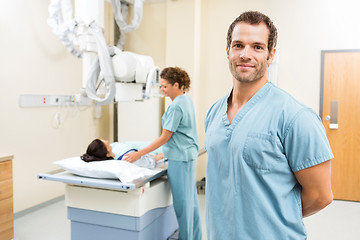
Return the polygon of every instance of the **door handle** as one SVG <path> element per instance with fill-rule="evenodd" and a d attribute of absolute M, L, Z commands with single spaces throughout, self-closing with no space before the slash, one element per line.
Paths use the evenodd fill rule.
<path fill-rule="evenodd" d="M 328 114 L 325 118 L 325 120 L 330 120 L 329 129 L 338 129 L 338 101 L 336 100 L 332 100 L 330 103 L 330 117 Z"/>

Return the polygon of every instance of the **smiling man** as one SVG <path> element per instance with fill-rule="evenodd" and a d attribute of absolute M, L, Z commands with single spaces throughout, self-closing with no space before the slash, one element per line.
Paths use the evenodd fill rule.
<path fill-rule="evenodd" d="M 229 240 L 234 239 L 259 240 L 306 239 L 306 231 L 301 218 L 314 214 L 329 204 L 333 198 L 330 179 L 330 161 L 333 157 L 324 128 L 317 114 L 284 91 L 273 85 L 267 78 L 267 70 L 274 57 L 277 38 L 277 31 L 271 20 L 262 13 L 252 11 L 241 14 L 229 27 L 226 48 L 230 71 L 232 75 L 233 88 L 229 94 L 215 103 L 208 112 L 205 120 L 206 136 L 206 149 L 208 153 L 208 162 L 206 176 L 206 207 L 207 235 L 209 240 Z"/>

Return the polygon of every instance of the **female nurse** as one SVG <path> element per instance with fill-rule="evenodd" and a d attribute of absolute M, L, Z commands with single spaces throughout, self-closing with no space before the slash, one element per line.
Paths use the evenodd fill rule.
<path fill-rule="evenodd" d="M 173 197 L 173 203 L 179 226 L 179 239 L 184 240 L 201 240 L 201 228 L 198 199 L 196 185 L 196 160 L 198 153 L 198 141 L 193 103 L 189 95 L 185 93 L 189 90 L 190 84 L 190 79 L 187 72 L 177 67 L 167 67 L 161 73 L 160 88 L 166 97 L 167 95 L 172 101 L 162 118 L 162 126 L 163 128 L 161 136 L 155 140 L 148 146 L 138 151 L 127 154 L 125 160 L 130 162 L 134 162 L 142 156 L 158 148 L 163 145 L 163 151 L 165 156 L 168 160 L 168 177 Z"/>

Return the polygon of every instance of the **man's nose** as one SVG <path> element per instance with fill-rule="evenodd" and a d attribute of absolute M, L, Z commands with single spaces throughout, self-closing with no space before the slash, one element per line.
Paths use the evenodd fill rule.
<path fill-rule="evenodd" d="M 246 59 L 244 58 L 249 58 L 250 56 L 250 48 L 249 46 L 245 46 L 241 51 L 240 53 L 240 57 Z"/>

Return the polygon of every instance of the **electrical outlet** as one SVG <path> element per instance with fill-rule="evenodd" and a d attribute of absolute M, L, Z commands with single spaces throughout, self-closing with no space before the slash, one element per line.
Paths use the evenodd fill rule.
<path fill-rule="evenodd" d="M 20 107 L 46 107 L 67 106 L 73 106 L 78 105 L 85 106 L 89 106 L 91 105 L 91 101 L 89 98 L 76 95 L 20 95 L 19 99 L 19 103 Z"/>

